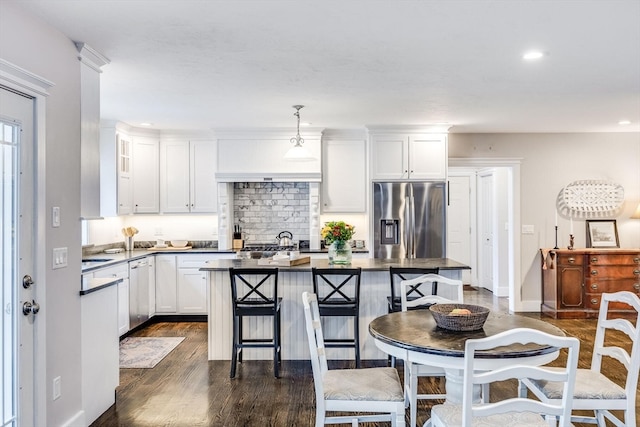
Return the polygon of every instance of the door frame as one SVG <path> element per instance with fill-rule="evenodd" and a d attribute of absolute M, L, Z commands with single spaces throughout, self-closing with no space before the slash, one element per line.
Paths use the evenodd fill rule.
<path fill-rule="evenodd" d="M 46 146 L 46 100 L 49 95 L 49 89 L 54 86 L 52 82 L 0 58 L 0 84 L 6 87 L 34 98 L 34 135 L 33 160 L 35 195 L 34 199 L 35 207 L 33 214 L 34 226 L 33 236 L 36 242 L 46 242 L 46 164 L 45 160 Z M 44 307 L 39 316 L 44 316 L 39 323 L 35 332 L 33 379 L 46 379 L 46 278 L 46 244 L 44 245 L 34 245 L 34 279 L 37 284 L 34 288 L 34 297 Z M 34 387 L 33 404 L 35 425 L 46 425 L 46 385 L 39 387 Z M 16 313 L 20 308 L 16 307 Z"/>
<path fill-rule="evenodd" d="M 485 168 L 500 167 L 510 168 L 510 180 L 508 205 L 508 209 L 511 214 L 511 223 L 509 229 L 509 266 L 508 270 L 509 296 L 508 300 L 509 312 L 518 312 L 524 310 L 521 295 L 522 282 L 521 277 L 521 239 L 520 234 L 515 230 L 520 230 L 521 218 L 520 208 L 521 204 L 520 198 L 521 176 L 520 167 L 521 169 L 522 158 L 449 158 L 448 163 L 449 168 L 463 168 L 467 169 L 472 168 L 476 170 Z M 476 245 L 472 246 L 472 251 L 476 251 L 476 255 L 471 257 L 477 262 L 477 241 Z M 477 224 L 473 218 L 471 222 L 477 230 Z M 476 234 L 475 229 L 472 235 Z"/>

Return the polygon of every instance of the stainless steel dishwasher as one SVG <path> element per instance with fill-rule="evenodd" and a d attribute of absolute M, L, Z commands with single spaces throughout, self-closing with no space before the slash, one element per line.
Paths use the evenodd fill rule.
<path fill-rule="evenodd" d="M 149 264 L 147 259 L 136 261 L 129 262 L 129 276 L 130 282 L 129 305 L 129 309 L 130 329 L 133 329 L 149 319 Z"/>

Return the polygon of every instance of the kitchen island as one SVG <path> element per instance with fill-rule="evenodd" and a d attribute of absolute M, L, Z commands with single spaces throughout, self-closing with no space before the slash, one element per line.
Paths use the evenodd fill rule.
<path fill-rule="evenodd" d="M 282 299 L 282 359 L 287 360 L 302 360 L 309 359 L 309 351 L 305 328 L 304 313 L 301 298 L 302 293 L 306 291 L 313 292 L 311 268 L 362 268 L 361 284 L 360 323 L 361 359 L 385 359 L 387 355 L 378 349 L 368 332 L 368 325 L 374 318 L 387 313 L 387 298 L 390 294 L 389 267 L 418 268 L 438 268 L 441 275 L 455 279 L 460 279 L 463 270 L 471 268 L 467 265 L 445 258 L 405 259 L 360 259 L 354 258 L 350 266 L 329 266 L 327 259 L 312 259 L 310 263 L 286 267 L 279 267 L 278 292 Z M 230 280 L 228 270 L 231 267 L 237 268 L 262 267 L 257 260 L 221 259 L 207 262 L 201 270 L 207 272 L 208 284 L 208 360 L 230 360 L 232 348 L 232 316 Z M 353 330 L 352 319 L 329 318 L 323 322 L 325 336 L 335 338 L 348 338 Z M 248 318 L 244 326 L 245 334 L 251 337 L 271 337 L 271 319 L 259 318 Z M 271 349 L 243 349 L 244 360 L 269 360 L 273 357 Z M 327 349 L 329 359 L 354 359 L 353 350 L 337 348 Z M 442 293 L 443 296 L 455 297 Z"/>

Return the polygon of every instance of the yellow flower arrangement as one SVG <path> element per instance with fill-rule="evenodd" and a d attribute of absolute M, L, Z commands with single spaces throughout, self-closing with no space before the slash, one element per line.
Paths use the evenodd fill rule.
<path fill-rule="evenodd" d="M 325 223 L 325 224 L 321 231 L 321 235 L 327 245 L 337 241 L 345 242 L 351 239 L 355 231 L 355 227 L 342 221 L 333 221 Z"/>

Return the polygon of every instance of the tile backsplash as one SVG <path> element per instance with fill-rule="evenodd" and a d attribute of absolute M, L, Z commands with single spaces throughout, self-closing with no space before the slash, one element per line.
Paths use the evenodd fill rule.
<path fill-rule="evenodd" d="M 242 227 L 243 237 L 247 243 L 271 243 L 276 241 L 276 236 L 282 231 L 288 231 L 292 233 L 294 241 L 308 240 L 310 227 L 309 222 L 309 183 L 303 182 L 256 182 L 240 183 L 236 182 L 234 186 L 233 207 L 234 223 Z"/>

